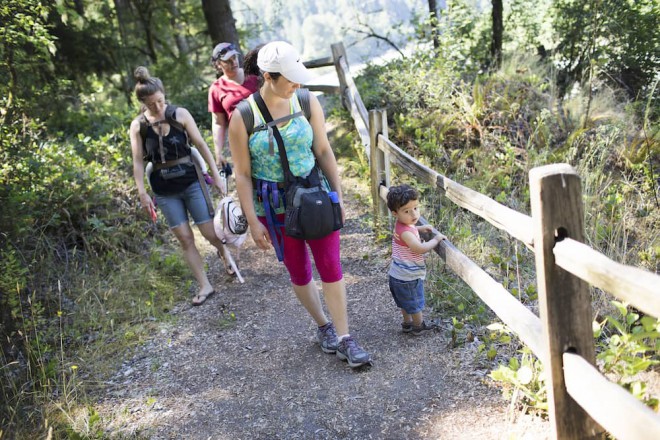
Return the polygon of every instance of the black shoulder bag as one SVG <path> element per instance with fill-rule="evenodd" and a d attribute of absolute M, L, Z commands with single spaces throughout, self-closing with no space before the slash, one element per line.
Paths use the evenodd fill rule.
<path fill-rule="evenodd" d="M 282 120 L 274 121 L 260 95 L 258 91 L 254 95 L 254 99 L 277 143 L 285 179 L 285 235 L 299 239 L 318 239 L 326 236 L 332 232 L 343 227 L 340 205 L 336 193 L 329 193 L 323 188 L 320 178 L 320 171 L 316 163 L 306 178 L 295 176 L 291 173 L 284 143 L 276 124 Z"/>

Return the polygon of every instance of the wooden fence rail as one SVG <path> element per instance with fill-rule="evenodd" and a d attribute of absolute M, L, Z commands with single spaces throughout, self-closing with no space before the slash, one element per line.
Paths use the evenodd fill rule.
<path fill-rule="evenodd" d="M 660 275 L 615 262 L 585 244 L 584 233 L 581 182 L 576 172 L 568 164 L 555 164 L 538 167 L 530 170 L 530 186 L 531 216 L 513 210 L 476 191 L 463 186 L 420 163 L 387 138 L 387 115 L 381 110 L 367 111 L 350 73 L 343 44 L 332 44 L 332 58 L 340 83 L 339 92 L 354 121 L 370 164 L 371 187 L 376 228 L 388 214 L 385 201 L 390 183 L 390 166 L 395 165 L 423 182 L 433 185 L 453 203 L 472 212 L 523 243 L 534 252 L 539 296 L 540 317 L 536 315 L 482 269 L 448 241 L 441 242 L 435 250 L 445 261 L 448 267 L 460 277 L 534 353 L 544 363 L 547 378 L 549 413 L 553 429 L 553 437 L 559 439 L 600 438 L 603 429 L 620 439 L 660 439 L 660 416 L 619 386 L 602 375 L 595 365 L 595 350 L 591 324 L 592 314 L 588 283 L 605 291 L 648 314 L 660 318 Z M 328 58 L 309 65 L 328 65 Z"/>

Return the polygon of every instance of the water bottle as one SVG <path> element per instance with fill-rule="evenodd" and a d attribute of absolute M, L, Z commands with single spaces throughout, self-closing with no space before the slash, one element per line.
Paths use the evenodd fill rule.
<path fill-rule="evenodd" d="M 333 216 L 334 217 L 333 222 L 333 230 L 340 230 L 343 226 L 341 211 L 341 206 L 340 206 L 337 192 L 331 190 L 328 194 L 332 204 Z"/>

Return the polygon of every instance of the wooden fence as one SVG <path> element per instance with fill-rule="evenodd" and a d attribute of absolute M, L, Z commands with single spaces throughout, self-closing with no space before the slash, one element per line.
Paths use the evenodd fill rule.
<path fill-rule="evenodd" d="M 618 439 L 660 439 L 660 416 L 621 387 L 604 377 L 595 365 L 595 350 L 592 329 L 592 311 L 588 283 L 654 317 L 660 317 L 660 275 L 615 262 L 584 243 L 583 209 L 580 177 L 569 164 L 552 164 L 532 169 L 529 174 L 530 182 L 531 217 L 507 207 L 480 193 L 459 184 L 420 163 L 388 139 L 386 113 L 382 110 L 367 110 L 352 79 L 343 43 L 331 45 L 332 57 L 305 63 L 308 67 L 335 66 L 340 86 L 309 86 L 310 90 L 341 94 L 344 104 L 351 114 L 370 163 L 371 189 L 376 227 L 389 214 L 385 202 L 390 182 L 390 168 L 393 164 L 422 181 L 435 186 L 453 203 L 472 212 L 523 243 L 535 253 L 540 311 L 540 318 L 446 239 L 434 251 L 445 260 L 447 266 L 465 281 L 474 291 L 544 364 L 547 375 L 549 414 L 553 430 L 552 437 L 558 439 L 601 438 L 604 429 Z"/>

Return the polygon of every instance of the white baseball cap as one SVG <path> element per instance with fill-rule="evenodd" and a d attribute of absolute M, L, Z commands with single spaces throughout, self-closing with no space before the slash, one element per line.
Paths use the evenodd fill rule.
<path fill-rule="evenodd" d="M 262 71 L 272 73 L 280 73 L 287 79 L 295 83 L 304 84 L 311 80 L 313 76 L 304 65 L 297 50 L 289 43 L 282 41 L 275 41 L 267 44 L 260 49 L 258 53 L 257 64 Z"/>

